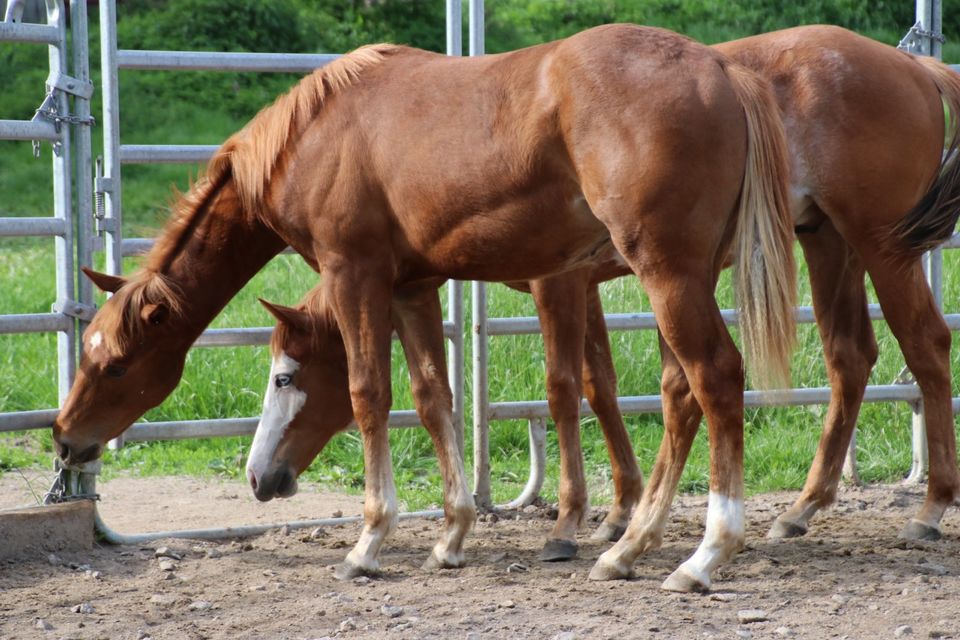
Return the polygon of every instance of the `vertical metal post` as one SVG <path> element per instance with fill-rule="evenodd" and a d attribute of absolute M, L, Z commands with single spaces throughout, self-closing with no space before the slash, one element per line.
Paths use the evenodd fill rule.
<path fill-rule="evenodd" d="M 91 126 L 76 125 L 76 157 L 75 161 L 77 233 L 77 265 L 91 267 L 94 248 L 95 234 L 93 227 L 92 184 L 92 159 Z M 90 83 L 89 62 L 88 19 L 86 2 L 72 2 L 70 6 L 71 18 L 73 65 L 73 76 L 83 83 Z M 92 285 L 88 279 L 78 273 L 77 287 L 78 301 L 83 305 L 93 305 Z M 79 95 L 74 97 L 74 111 L 76 116 L 83 121 L 89 120 L 90 114 L 90 100 Z M 87 323 L 80 321 L 77 336 L 81 335 Z"/>
<path fill-rule="evenodd" d="M 907 482 L 921 482 L 926 479 L 928 468 L 928 449 L 925 420 L 922 401 L 912 405 L 912 466 Z M 923 30 L 938 34 L 942 32 L 942 9 L 941 0 L 916 0 L 916 20 Z M 941 310 L 943 305 L 942 250 L 936 249 L 924 256 L 924 266 L 929 285 L 937 305 Z M 921 38 L 920 47 L 922 55 L 932 56 L 938 59 L 942 59 L 942 45 L 938 40 L 930 38 Z"/>
<path fill-rule="evenodd" d="M 456 328 L 456 333 L 452 339 L 448 357 L 448 379 L 453 395 L 453 416 L 458 448 L 462 459 L 465 452 L 465 376 L 463 282 L 451 280 L 447 283 L 448 319 Z M 452 56 L 462 56 L 462 0 L 446 0 L 446 54 Z"/>
<path fill-rule="evenodd" d="M 492 507 L 490 481 L 489 438 L 488 358 L 487 311 L 486 288 L 483 282 L 472 282 L 473 343 L 473 420 L 474 440 L 473 444 L 474 456 L 474 494 L 478 507 Z M 469 56 L 484 55 L 484 0 L 469 0 Z"/>
<path fill-rule="evenodd" d="M 103 115 L 102 119 L 104 143 L 104 176 L 109 187 L 104 189 L 104 215 L 103 226 L 107 273 L 118 275 L 122 273 L 121 226 L 122 219 L 120 174 L 121 170 L 120 156 L 119 99 L 116 24 L 116 4 L 114 0 L 100 0 L 100 26 Z M 114 449 L 122 447 L 124 437 L 120 436 L 109 443 L 110 447 Z"/>
<path fill-rule="evenodd" d="M 61 306 L 74 300 L 74 273 L 73 236 L 71 143 L 69 124 L 62 121 L 58 126 L 60 130 L 60 139 L 53 143 L 53 172 L 54 216 L 65 222 L 63 234 L 55 237 L 57 299 Z M 46 0 L 47 23 L 58 30 L 58 44 L 49 46 L 49 63 L 50 73 L 47 90 L 53 92 L 57 112 L 64 115 L 69 114 L 69 102 L 66 92 L 54 89 L 54 84 L 61 75 L 68 75 L 66 18 L 62 2 L 58 0 Z M 64 401 L 72 384 L 76 368 L 75 343 L 75 323 L 71 322 L 68 330 L 58 333 L 58 392 L 60 404 Z"/>

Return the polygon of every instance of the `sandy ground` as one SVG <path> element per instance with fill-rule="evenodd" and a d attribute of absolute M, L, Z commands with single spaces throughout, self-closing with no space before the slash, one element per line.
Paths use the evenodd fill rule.
<path fill-rule="evenodd" d="M 710 595 L 685 595 L 662 592 L 658 584 L 693 550 L 701 537 L 706 501 L 704 497 L 679 497 L 662 548 L 640 558 L 634 580 L 608 583 L 587 582 L 588 570 L 607 544 L 591 542 L 583 530 L 579 560 L 547 565 L 536 558 L 550 524 L 548 507 L 483 517 L 467 542 L 467 568 L 430 573 L 419 568 L 439 534 L 439 521 L 405 520 L 384 548 L 380 577 L 338 582 L 330 571 L 358 538 L 358 524 L 317 530 L 275 531 L 247 540 L 210 542 L 166 540 L 135 547 L 98 546 L 91 551 L 12 561 L 0 566 L 0 638 L 218 639 L 247 638 L 313 639 L 322 638 L 542 638 L 564 640 L 579 638 L 960 638 L 960 512 L 948 511 L 942 541 L 926 543 L 899 542 L 895 533 L 921 501 L 922 487 L 875 486 L 843 489 L 837 506 L 816 519 L 807 537 L 783 542 L 767 541 L 763 536 L 772 518 L 790 502 L 791 494 L 754 496 L 747 502 L 748 544 L 743 553 L 720 570 Z M 359 498 L 328 495 L 306 486 L 294 500 L 257 504 L 242 484 L 180 478 L 120 479 L 101 486 L 103 517 L 116 529 L 180 528 L 360 513 Z M 8 473 L 0 479 L 4 500 L 23 503 L 28 495 L 19 476 Z M 740 622 L 744 611 L 757 609 L 760 622 Z M 175 558 L 156 558 L 159 547 L 167 547 Z"/>

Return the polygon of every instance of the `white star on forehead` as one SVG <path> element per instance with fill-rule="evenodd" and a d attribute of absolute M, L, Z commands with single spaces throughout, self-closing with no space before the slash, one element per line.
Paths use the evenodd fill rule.
<path fill-rule="evenodd" d="M 101 332 L 97 331 L 90 337 L 89 342 L 89 347 L 91 351 L 95 350 L 100 347 L 103 341 L 103 337 Z"/>

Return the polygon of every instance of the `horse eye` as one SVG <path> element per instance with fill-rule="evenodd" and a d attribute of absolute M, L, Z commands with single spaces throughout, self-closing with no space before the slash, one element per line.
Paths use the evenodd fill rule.
<path fill-rule="evenodd" d="M 117 365 L 108 365 L 105 370 L 105 372 L 108 377 L 117 378 L 122 377 L 127 371 L 126 367 L 124 367 Z"/>
<path fill-rule="evenodd" d="M 275 376 L 275 384 L 278 389 L 283 388 L 289 386 L 292 382 L 292 376 L 289 374 L 279 374 Z"/>

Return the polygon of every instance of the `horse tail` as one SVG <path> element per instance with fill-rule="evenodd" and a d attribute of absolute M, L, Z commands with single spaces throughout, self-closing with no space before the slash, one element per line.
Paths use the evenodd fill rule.
<path fill-rule="evenodd" d="M 900 220 L 891 227 L 891 234 L 896 246 L 916 255 L 935 248 L 951 237 L 960 215 L 960 163 L 958 149 L 960 143 L 960 76 L 948 66 L 931 57 L 921 56 L 916 58 L 935 85 L 947 109 L 945 141 L 945 149 L 938 172 L 930 187 L 917 204 Z"/>
<path fill-rule="evenodd" d="M 765 389 L 787 384 L 790 378 L 790 359 L 795 343 L 796 269 L 793 252 L 794 233 L 788 194 L 789 176 L 788 147 L 778 105 L 769 85 L 752 71 L 738 64 L 726 64 L 726 73 L 745 113 L 747 128 L 747 155 L 732 253 L 735 261 L 735 289 L 739 308 L 742 345 L 753 385 Z"/>

